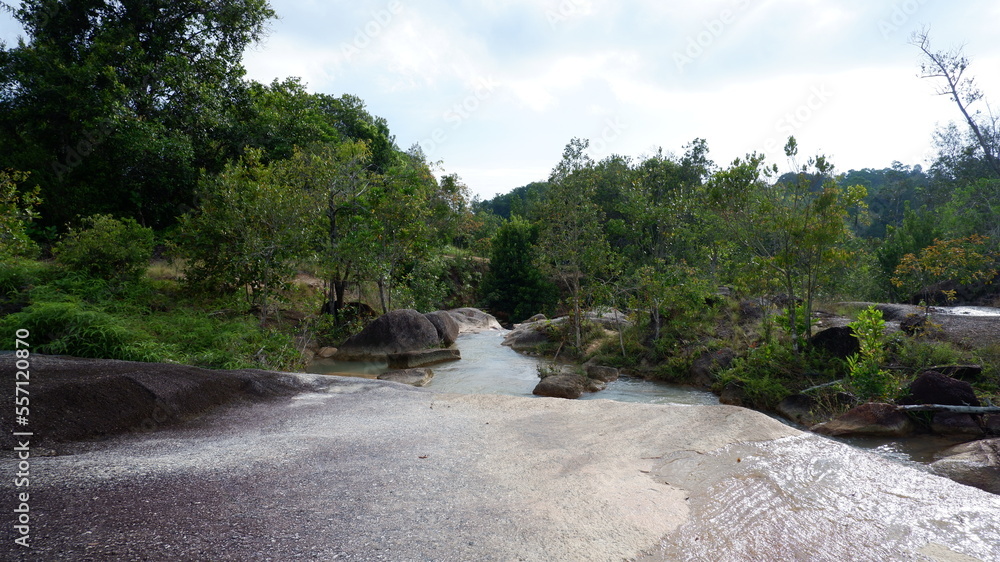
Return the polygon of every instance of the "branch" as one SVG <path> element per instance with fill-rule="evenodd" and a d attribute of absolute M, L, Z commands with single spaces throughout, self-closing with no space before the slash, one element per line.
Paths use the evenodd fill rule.
<path fill-rule="evenodd" d="M 940 411 L 955 413 L 979 415 L 984 414 L 1000 414 L 1000 407 L 983 407 L 963 406 L 949 405 L 926 404 L 922 405 L 905 405 L 897 406 L 897 410 L 902 411 L 931 411 L 935 412 Z"/>

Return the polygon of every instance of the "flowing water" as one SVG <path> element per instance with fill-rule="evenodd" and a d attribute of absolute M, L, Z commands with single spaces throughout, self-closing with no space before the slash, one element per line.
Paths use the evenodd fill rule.
<path fill-rule="evenodd" d="M 538 367 L 549 361 L 521 354 L 501 345 L 506 332 L 489 331 L 477 334 L 468 334 L 460 337 L 457 344 L 462 354 L 462 360 L 433 366 L 434 377 L 426 387 L 437 392 L 463 394 L 499 394 L 529 397 L 538 381 Z M 605 391 L 584 394 L 583 400 L 605 399 L 626 402 L 660 404 L 719 405 L 718 397 L 710 392 L 689 387 L 660 383 L 636 378 L 622 377 L 617 381 L 611 382 Z M 935 460 L 933 454 L 965 440 L 923 436 L 907 439 L 885 439 L 858 437 L 835 439 L 858 448 L 872 451 L 880 456 L 905 465 L 927 471 L 927 464 Z M 317 360 L 309 368 L 310 373 L 333 374 L 373 378 L 389 369 L 385 362 L 339 362 L 327 360 Z M 776 417 L 779 421 L 793 425 L 782 418 Z"/>

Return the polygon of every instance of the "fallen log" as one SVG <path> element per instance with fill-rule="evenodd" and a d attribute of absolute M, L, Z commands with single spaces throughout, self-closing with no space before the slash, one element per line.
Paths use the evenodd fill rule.
<path fill-rule="evenodd" d="M 987 414 L 1000 414 L 1000 407 L 979 407 L 951 405 L 925 404 L 923 405 L 903 405 L 897 406 L 897 410 L 904 411 L 944 411 L 954 413 L 978 415 Z"/>

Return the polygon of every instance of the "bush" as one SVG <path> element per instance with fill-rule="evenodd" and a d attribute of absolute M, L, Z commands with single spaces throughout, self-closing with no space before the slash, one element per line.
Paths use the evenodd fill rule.
<path fill-rule="evenodd" d="M 154 235 L 151 229 L 143 227 L 130 218 L 119 220 L 109 215 L 93 215 L 82 220 L 84 228 L 80 230 L 71 229 L 53 249 L 56 261 L 71 270 L 104 280 L 124 282 L 137 280 L 144 272 L 152 256 L 154 243 Z"/>
<path fill-rule="evenodd" d="M 143 342 L 119 320 L 103 312 L 85 309 L 76 302 L 49 302 L 33 304 L 21 312 L 7 316 L 0 323 L 5 339 L 2 346 L 7 349 L 13 349 L 10 337 L 18 328 L 30 331 L 34 352 L 55 355 L 67 355 L 86 358 L 98 358 L 143 361 L 154 361 L 158 358 L 147 341 Z"/>

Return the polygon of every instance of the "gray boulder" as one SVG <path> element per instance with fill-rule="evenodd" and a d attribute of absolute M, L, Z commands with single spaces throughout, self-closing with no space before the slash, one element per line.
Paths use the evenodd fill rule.
<path fill-rule="evenodd" d="M 458 323 L 454 317 L 449 313 L 444 311 L 436 311 L 424 315 L 434 326 L 437 331 L 442 344 L 445 346 L 449 346 L 455 343 L 460 333 L 460 328 Z"/>
<path fill-rule="evenodd" d="M 899 402 L 903 404 L 930 404 L 980 406 L 979 401 L 972 386 L 967 382 L 958 380 L 938 372 L 929 370 L 924 372 L 909 385 L 907 393 Z"/>
<path fill-rule="evenodd" d="M 620 378 L 620 373 L 619 369 L 612 367 L 602 366 L 591 364 L 587 364 L 585 367 L 587 378 L 605 383 L 616 381 Z"/>
<path fill-rule="evenodd" d="M 507 346 L 517 351 L 530 351 L 550 341 L 546 332 L 546 329 L 549 324 L 556 321 L 540 320 L 516 325 L 514 329 L 506 335 L 501 345 Z"/>
<path fill-rule="evenodd" d="M 532 393 L 538 396 L 571 399 L 576 399 L 583 395 L 584 391 L 588 388 L 588 379 L 578 374 L 572 374 L 562 373 L 543 378 L 536 386 Z"/>
<path fill-rule="evenodd" d="M 502 327 L 495 317 L 478 309 L 472 308 L 461 308 L 449 311 L 449 313 L 458 324 L 459 328 L 461 334 L 472 333 L 478 333 L 491 330 L 502 330 Z"/>
<path fill-rule="evenodd" d="M 387 355 L 388 364 L 390 369 L 404 369 L 417 368 L 447 362 L 461 360 L 461 355 L 459 349 L 430 349 Z"/>
<path fill-rule="evenodd" d="M 950 448 L 941 453 L 942 458 L 930 465 L 933 472 L 963 484 L 975 487 L 996 494 L 1000 494 L 1000 439 L 988 439 L 961 444 Z"/>
<path fill-rule="evenodd" d="M 714 351 L 708 351 L 699 356 L 692 364 L 690 371 L 692 383 L 697 386 L 705 388 L 710 388 L 717 380 L 716 374 L 720 371 L 729 368 L 734 360 L 737 358 L 737 354 L 734 350 L 727 348 Z"/>
<path fill-rule="evenodd" d="M 437 347 L 440 341 L 437 329 L 424 315 L 414 310 L 394 310 L 374 320 L 359 333 L 346 340 L 334 357 L 339 360 L 362 360 L 374 358 L 382 358 L 388 355 Z"/>

